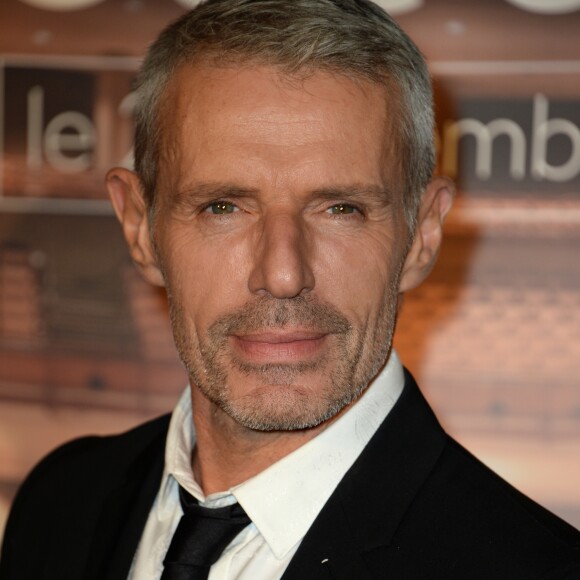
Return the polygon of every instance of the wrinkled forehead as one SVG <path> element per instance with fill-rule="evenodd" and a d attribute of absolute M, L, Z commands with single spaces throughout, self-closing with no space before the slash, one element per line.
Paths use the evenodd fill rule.
<path fill-rule="evenodd" d="M 158 121 L 161 129 L 160 176 L 176 169 L 186 155 L 190 161 L 206 147 L 215 145 L 215 141 L 220 139 L 224 142 L 237 138 L 260 139 L 264 146 L 279 150 L 282 156 L 293 146 L 313 140 L 324 134 L 328 143 L 334 139 L 336 146 L 354 150 L 364 148 L 369 157 L 381 155 L 381 163 L 393 189 L 399 189 L 401 176 L 401 117 L 399 93 L 394 83 L 377 83 L 358 77 L 321 69 L 305 69 L 291 75 L 281 67 L 251 62 L 234 68 L 230 64 L 201 62 L 180 67 L 169 81 L 160 104 Z M 217 148 L 214 154 L 221 155 Z"/>

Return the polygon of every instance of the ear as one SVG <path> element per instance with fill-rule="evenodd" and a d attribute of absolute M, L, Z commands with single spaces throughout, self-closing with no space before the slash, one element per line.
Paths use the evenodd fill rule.
<path fill-rule="evenodd" d="M 126 241 L 128 245 L 131 257 L 146 279 L 153 284 L 159 286 L 164 286 L 163 276 L 159 267 L 156 255 L 154 251 L 150 233 L 148 210 L 142 191 L 140 180 L 136 174 L 127 168 L 112 168 L 107 174 L 106 181 L 108 191 L 117 217 L 121 224 Z"/>
<path fill-rule="evenodd" d="M 411 247 L 406 258 L 401 277 L 399 291 L 404 292 L 416 287 L 425 279 L 432 269 L 437 259 L 442 239 L 442 227 L 446 216 L 451 208 L 455 191 L 454 185 L 449 179 L 442 177 L 436 177 L 429 183 L 422 196 L 415 233 Z"/>

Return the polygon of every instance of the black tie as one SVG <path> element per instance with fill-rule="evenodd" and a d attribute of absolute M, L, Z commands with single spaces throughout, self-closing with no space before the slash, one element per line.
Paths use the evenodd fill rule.
<path fill-rule="evenodd" d="M 160 580 L 207 580 L 211 565 L 217 561 L 225 548 L 242 529 L 248 525 L 251 521 L 243 509 L 238 503 L 220 508 L 209 508 L 200 506 L 194 498 L 180 486 L 179 491 L 182 508 L 184 512 L 173 537 L 164 561 L 164 570 Z"/>

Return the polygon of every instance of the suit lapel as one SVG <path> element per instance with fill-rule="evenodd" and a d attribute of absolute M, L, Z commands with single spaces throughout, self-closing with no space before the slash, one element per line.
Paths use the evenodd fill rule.
<path fill-rule="evenodd" d="M 444 447 L 447 437 L 419 390 L 413 378 L 407 372 L 404 390 L 396 404 L 362 453 L 340 483 L 306 535 L 282 580 L 297 580 L 303 578 L 363 579 L 380 577 L 386 573 L 384 561 L 388 547 L 408 508 L 437 461 Z"/>
<path fill-rule="evenodd" d="M 165 427 L 137 456 L 130 464 L 124 475 L 120 474 L 119 482 L 112 490 L 103 506 L 100 518 L 95 532 L 85 573 L 83 577 L 87 580 L 126 580 L 150 510 L 159 489 L 163 471 L 165 442 L 167 428 Z"/>
<path fill-rule="evenodd" d="M 283 575 L 282 580 L 328 580 L 332 579 L 351 580 L 371 580 L 373 576 L 358 548 L 356 538 L 353 534 L 353 530 L 340 504 L 330 507 L 331 499 L 327 505 L 331 509 L 324 509 L 303 540 L 298 551 Z"/>

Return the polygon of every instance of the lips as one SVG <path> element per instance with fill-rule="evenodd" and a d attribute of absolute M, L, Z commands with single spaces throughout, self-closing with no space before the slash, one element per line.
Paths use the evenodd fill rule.
<path fill-rule="evenodd" d="M 325 333 L 306 330 L 285 330 L 281 331 L 266 331 L 232 336 L 232 340 L 236 349 L 248 362 L 263 363 L 276 363 L 306 361 L 316 357 L 321 351 L 328 335 Z"/>

